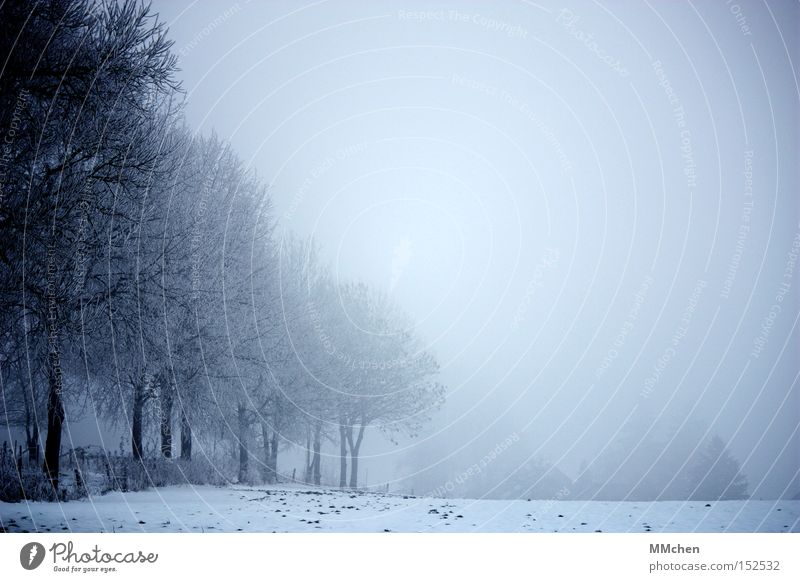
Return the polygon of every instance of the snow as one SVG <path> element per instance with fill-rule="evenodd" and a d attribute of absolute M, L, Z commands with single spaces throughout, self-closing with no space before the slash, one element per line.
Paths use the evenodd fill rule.
<path fill-rule="evenodd" d="M 8 532 L 34 531 L 49 532 L 327 532 L 615 532 L 799 532 L 800 501 L 765 501 L 759 500 L 698 502 L 692 501 L 620 502 L 547 500 L 491 500 L 426 498 L 300 486 L 296 487 L 281 485 L 273 488 L 251 487 L 172 486 L 140 492 L 114 493 L 66 503 L 0 503 L 1 526 Z"/>

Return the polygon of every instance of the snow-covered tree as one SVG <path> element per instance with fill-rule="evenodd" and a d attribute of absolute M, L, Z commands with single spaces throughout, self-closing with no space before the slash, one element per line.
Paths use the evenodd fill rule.
<path fill-rule="evenodd" d="M 338 289 L 340 300 L 338 333 L 335 339 L 335 347 L 344 356 L 339 358 L 342 371 L 338 411 L 341 437 L 345 440 L 350 459 L 350 488 L 357 488 L 359 453 L 367 428 L 374 425 L 391 439 L 400 433 L 415 437 L 422 424 L 444 399 L 444 387 L 436 381 L 439 365 L 431 353 L 423 349 L 418 339 L 409 328 L 409 321 L 386 296 L 362 284 L 342 284 Z"/>

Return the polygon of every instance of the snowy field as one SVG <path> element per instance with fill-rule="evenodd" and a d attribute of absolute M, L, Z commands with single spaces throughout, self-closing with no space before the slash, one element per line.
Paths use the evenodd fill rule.
<path fill-rule="evenodd" d="M 116 492 L 90 499 L 59 504 L 42 502 L 0 504 L 1 527 L 8 532 L 182 532 L 596 532 L 800 532 L 800 501 L 649 502 L 599 502 L 546 500 L 518 501 L 425 498 L 302 487 L 294 488 L 284 486 L 269 488 L 171 486 L 162 489 L 122 494 Z"/>

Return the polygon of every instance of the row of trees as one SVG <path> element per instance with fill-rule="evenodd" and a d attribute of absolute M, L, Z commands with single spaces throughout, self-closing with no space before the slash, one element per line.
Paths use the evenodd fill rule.
<path fill-rule="evenodd" d="M 305 480 L 320 483 L 321 448 L 326 440 L 339 441 L 340 485 L 358 486 L 358 455 L 368 427 L 377 426 L 388 435 L 414 434 L 443 397 L 443 388 L 435 381 L 438 365 L 414 335 L 412 325 L 386 296 L 362 284 L 337 282 L 310 243 L 280 235 L 266 186 L 221 139 L 194 135 L 181 121 L 181 93 L 167 31 L 144 4 L 106 0 L 50 0 L 32 5 L 14 0 L 0 5 L 0 54 L 8 56 L 0 74 L 0 186 L 0 374 L 3 423 L 25 429 L 28 463 L 41 464 L 54 492 L 58 491 L 62 425 L 86 411 L 129 432 L 133 459 L 145 457 L 144 437 L 156 433 L 162 458 L 173 458 L 173 431 L 180 430 L 180 456 L 188 462 L 199 444 L 224 441 L 237 449 L 239 481 L 249 481 L 253 459 L 267 482 L 276 480 L 278 451 L 286 443 L 300 443 L 306 450 Z"/>

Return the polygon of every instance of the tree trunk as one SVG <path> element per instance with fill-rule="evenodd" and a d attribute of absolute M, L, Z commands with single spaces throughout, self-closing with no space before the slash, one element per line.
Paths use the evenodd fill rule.
<path fill-rule="evenodd" d="M 35 466 L 39 461 L 40 452 L 39 445 L 39 430 L 38 423 L 34 419 L 33 424 L 33 429 L 27 443 L 28 452 L 29 466 Z"/>
<path fill-rule="evenodd" d="M 33 467 L 37 465 L 39 461 L 39 424 L 37 419 L 31 410 L 32 406 L 25 394 L 24 402 L 25 404 L 25 417 L 26 445 L 28 457 L 29 467 Z"/>
<path fill-rule="evenodd" d="M 264 453 L 264 462 L 262 476 L 265 482 L 271 484 L 276 482 L 276 469 L 277 453 L 273 456 L 273 444 L 270 435 L 270 426 L 265 422 L 261 422 L 262 432 L 262 437 Z"/>
<path fill-rule="evenodd" d="M 181 415 L 181 432 L 180 437 L 181 451 L 180 456 L 182 460 L 189 461 L 191 460 L 192 450 L 192 433 L 190 424 L 184 410 Z"/>
<path fill-rule="evenodd" d="M 172 392 L 169 388 L 162 385 L 160 395 L 160 436 L 161 440 L 160 447 L 161 453 L 164 458 L 172 458 L 172 417 L 173 399 Z"/>
<path fill-rule="evenodd" d="M 358 485 L 358 464 L 360 447 L 362 442 L 365 429 L 365 424 L 362 423 L 359 428 L 358 436 L 354 442 L 352 438 L 352 426 L 350 429 L 348 436 L 348 441 L 350 445 L 351 463 L 351 467 L 350 488 L 356 489 Z"/>
<path fill-rule="evenodd" d="M 247 411 L 244 406 L 240 404 L 237 411 L 238 428 L 239 454 L 239 468 L 238 479 L 239 483 L 245 483 L 248 475 L 248 452 L 246 444 L 246 427 L 247 429 L 246 416 Z"/>
<path fill-rule="evenodd" d="M 168 459 L 172 458 L 172 425 L 173 393 L 170 386 L 166 387 L 162 386 L 161 397 L 161 418 L 160 424 L 161 444 L 160 448 L 163 456 Z"/>
<path fill-rule="evenodd" d="M 312 466 L 311 445 L 311 432 L 310 427 L 306 426 L 306 437 L 305 458 L 305 462 L 303 482 L 307 484 L 311 483 Z"/>
<path fill-rule="evenodd" d="M 44 464 L 43 469 L 50 481 L 53 493 L 57 498 L 62 427 L 65 415 L 62 397 L 62 381 L 59 355 L 57 351 L 50 354 L 50 368 L 48 373 L 49 385 L 48 403 L 47 434 L 44 455 Z"/>
<path fill-rule="evenodd" d="M 141 460 L 143 455 L 142 434 L 143 412 L 145 401 L 145 391 L 146 389 L 145 380 L 137 382 L 134 386 L 133 415 L 132 419 L 131 440 L 133 457 L 138 460 Z"/>
<path fill-rule="evenodd" d="M 269 427 L 266 422 L 261 422 L 261 440 L 264 444 L 264 464 L 261 470 L 261 477 L 264 481 L 264 483 L 272 483 L 272 476 L 269 469 L 269 462 L 272 455 L 271 446 L 269 440 Z"/>
<path fill-rule="evenodd" d="M 318 422 L 315 428 L 314 436 L 313 449 L 312 472 L 313 474 L 314 484 L 318 486 L 321 484 L 321 435 L 322 425 Z"/>
<path fill-rule="evenodd" d="M 278 437 L 277 432 L 273 430 L 270 446 L 268 467 L 268 483 L 276 483 L 278 480 L 277 464 L 278 452 Z"/>
<path fill-rule="evenodd" d="M 347 479 L 347 427 L 340 421 L 339 429 L 340 435 L 340 481 L 339 485 L 341 489 L 346 487 Z"/>
<path fill-rule="evenodd" d="M 351 471 L 349 487 L 352 489 L 356 489 L 358 486 L 358 450 L 351 450 Z"/>

